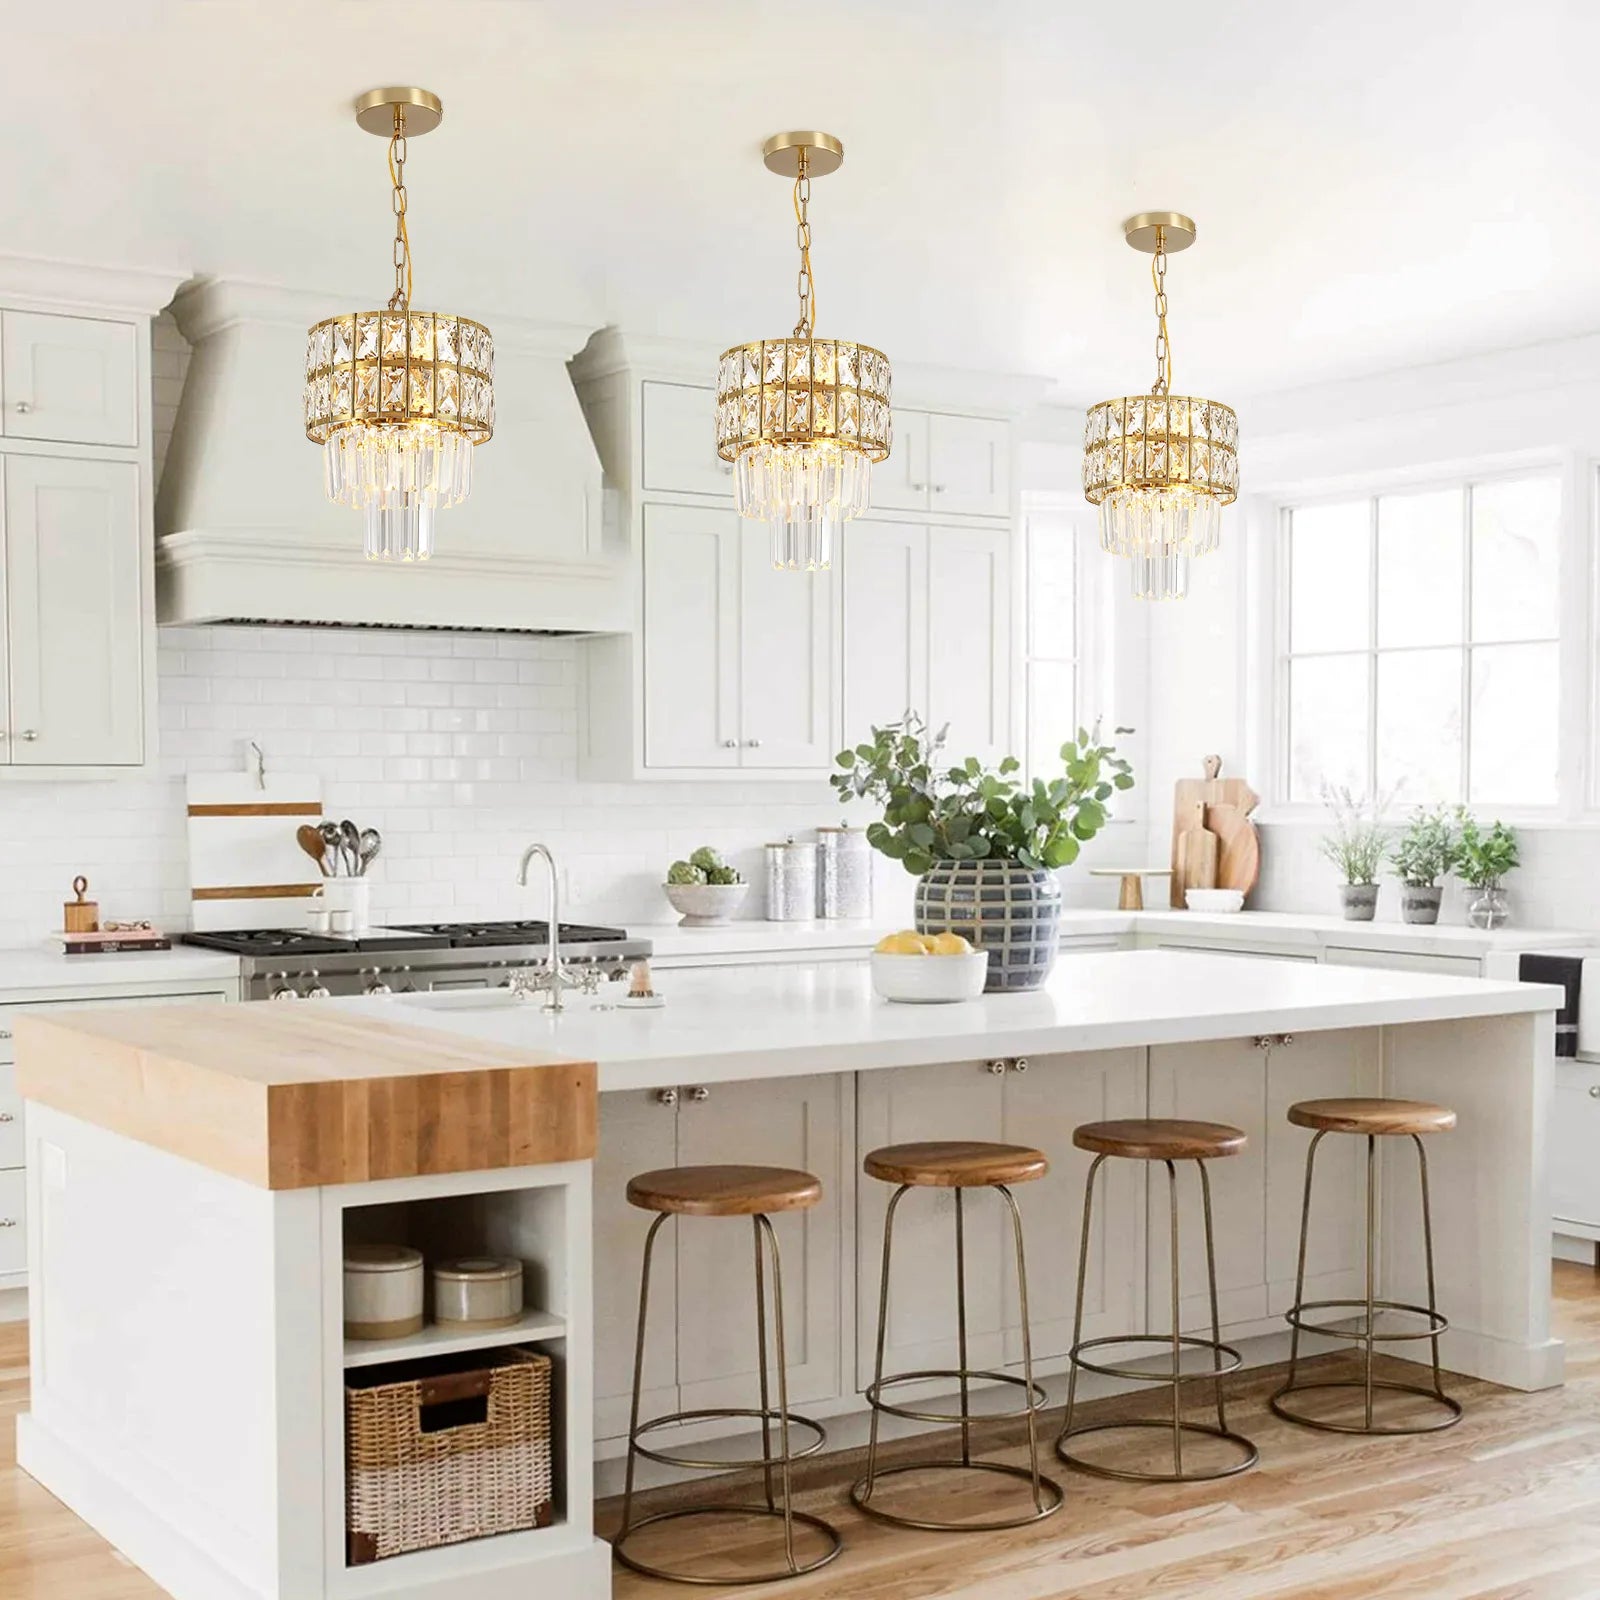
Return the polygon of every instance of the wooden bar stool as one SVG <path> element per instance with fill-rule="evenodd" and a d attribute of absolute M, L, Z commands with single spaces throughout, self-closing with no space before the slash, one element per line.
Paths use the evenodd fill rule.
<path fill-rule="evenodd" d="M 872 1412 L 867 1469 L 850 1491 L 851 1500 L 863 1513 L 897 1527 L 940 1532 L 986 1532 L 1017 1528 L 1040 1520 L 1059 1510 L 1064 1500 L 1060 1486 L 1040 1473 L 1036 1418 L 1048 1401 L 1043 1388 L 1033 1381 L 1026 1269 L 1021 1218 L 1009 1185 L 1043 1177 L 1049 1169 L 1046 1157 L 1034 1148 L 976 1141 L 940 1141 L 883 1147 L 868 1154 L 863 1163 L 865 1174 L 896 1186 L 885 1216 L 874 1380 L 865 1393 Z M 899 1204 L 911 1188 L 949 1188 L 955 1191 L 955 1254 L 958 1342 L 958 1368 L 922 1370 L 884 1376 L 884 1365 L 893 1228 Z M 992 1371 L 973 1371 L 969 1366 L 965 1282 L 964 1191 L 970 1188 L 991 1188 L 1003 1199 L 1010 1216 L 1018 1284 L 1022 1337 L 1022 1377 Z M 1025 1511 L 979 1522 L 918 1518 L 887 1510 L 873 1500 L 879 1480 L 914 1472 L 965 1470 L 1024 1480 L 1031 1493 Z M 1018 1387 L 1024 1395 L 1020 1409 L 984 1415 L 984 1421 L 1026 1418 L 1029 1452 L 1028 1468 L 972 1458 L 970 1392 L 973 1380 Z M 925 1460 L 878 1469 L 879 1419 L 885 1414 L 917 1421 L 959 1425 L 961 1439 L 960 1457 Z M 942 1379 L 956 1381 L 960 1392 L 958 1415 L 888 1402 L 883 1392 L 896 1386 Z"/>
<path fill-rule="evenodd" d="M 1314 1131 L 1308 1149 L 1294 1302 L 1285 1315 L 1292 1331 L 1288 1378 L 1268 1402 L 1274 1413 L 1294 1423 L 1334 1433 L 1388 1436 L 1424 1434 L 1449 1428 L 1462 1418 L 1462 1406 L 1442 1389 L 1439 1338 L 1450 1324 L 1437 1308 L 1427 1161 L 1422 1136 L 1452 1130 L 1457 1123 L 1454 1110 L 1427 1102 L 1379 1098 L 1304 1100 L 1289 1107 L 1288 1122 Z M 1329 1133 L 1366 1137 L 1366 1196 L 1365 1295 L 1361 1300 L 1303 1300 L 1314 1165 L 1318 1146 Z M 1418 1156 L 1427 1287 L 1426 1307 L 1380 1298 L 1376 1296 L 1376 1145 L 1380 1137 L 1410 1137 Z M 1360 1379 L 1303 1383 L 1297 1381 L 1300 1333 L 1314 1333 L 1364 1346 L 1363 1375 Z M 1432 1343 L 1432 1387 L 1373 1378 L 1374 1345 L 1426 1338 Z M 1363 1391 L 1363 1411 L 1361 1423 L 1315 1418 L 1285 1404 L 1289 1395 L 1359 1389 Z M 1377 1423 L 1374 1413 L 1375 1390 L 1424 1397 L 1438 1408 L 1428 1420 L 1418 1423 Z M 1382 1311 L 1421 1320 L 1422 1326 L 1378 1333 L 1376 1320 Z M 1341 1328 L 1307 1319 L 1307 1312 L 1359 1313 L 1355 1327 Z"/>
<path fill-rule="evenodd" d="M 836 1529 L 822 1518 L 792 1509 L 792 1464 L 821 1450 L 827 1437 L 820 1423 L 790 1412 L 788 1402 L 782 1274 L 778 1243 L 768 1215 L 814 1207 L 822 1197 L 821 1181 L 805 1171 L 747 1165 L 714 1165 L 649 1171 L 630 1180 L 625 1197 L 635 1207 L 659 1213 L 649 1228 L 643 1254 L 625 1487 L 621 1524 L 612 1546 L 616 1559 L 629 1569 L 654 1578 L 703 1586 L 773 1582 L 814 1572 L 839 1555 L 843 1543 Z M 657 1234 L 669 1217 L 749 1217 L 753 1220 L 760 1408 L 702 1408 L 661 1415 L 641 1423 L 639 1417 L 652 1256 Z M 628 1553 L 627 1541 L 642 1528 L 666 1522 L 755 1516 L 782 1520 L 784 1565 L 760 1572 L 696 1573 L 650 1565 Z M 641 1457 L 676 1468 L 717 1472 L 760 1466 L 764 1477 L 764 1504 L 725 1503 L 659 1512 L 635 1521 L 632 1515 L 636 1460 Z M 759 1418 L 763 1434 L 760 1458 L 697 1458 L 643 1444 L 642 1438 L 675 1425 L 735 1418 Z M 778 1406 L 770 1406 L 763 1246 L 771 1262 Z M 821 1551 L 803 1559 L 796 1552 L 796 1525 L 821 1535 Z M 790 1431 L 797 1427 L 812 1436 L 804 1448 L 794 1449 Z M 773 1425 L 778 1432 L 778 1451 L 773 1454 Z"/>
<path fill-rule="evenodd" d="M 1055 1450 L 1062 1462 L 1103 1477 L 1142 1482 L 1199 1482 L 1232 1476 L 1255 1465 L 1259 1455 L 1254 1443 L 1227 1427 L 1222 1377 L 1242 1365 L 1240 1353 L 1221 1342 L 1208 1161 L 1238 1154 L 1246 1145 L 1246 1134 L 1225 1124 L 1171 1119 L 1130 1119 L 1084 1124 L 1074 1130 L 1073 1145 L 1095 1155 L 1086 1181 L 1067 1407 Z M 1114 1158 L 1163 1163 L 1169 1178 L 1171 1244 L 1171 1334 L 1112 1335 L 1083 1340 L 1082 1327 L 1095 1179 L 1106 1160 Z M 1212 1329 L 1211 1339 L 1181 1334 L 1178 1207 L 1176 1162 L 1192 1161 L 1198 1170 L 1203 1204 L 1205 1246 Z M 1073 1426 L 1079 1370 L 1140 1382 L 1169 1384 L 1171 1393 L 1171 1420 L 1152 1418 Z M 1068 1440 L 1129 1429 L 1171 1429 L 1173 1467 L 1170 1473 L 1117 1468 L 1086 1460 L 1068 1449 Z M 1182 1409 L 1182 1356 L 1189 1348 L 1211 1354 L 1210 1377 L 1214 1384 L 1216 1425 L 1186 1421 Z M 1152 1345 L 1170 1352 L 1171 1370 L 1153 1375 L 1149 1370 L 1087 1359 L 1084 1353 L 1106 1347 Z M 1187 1436 L 1224 1440 L 1237 1449 L 1239 1458 L 1215 1469 L 1186 1471 L 1182 1456 Z"/>

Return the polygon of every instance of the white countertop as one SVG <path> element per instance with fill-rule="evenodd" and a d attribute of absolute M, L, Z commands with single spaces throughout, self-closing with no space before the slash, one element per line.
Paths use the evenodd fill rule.
<path fill-rule="evenodd" d="M 598 1061 L 602 1091 L 858 1070 L 1014 1055 L 1034 1055 L 1293 1032 L 1556 1010 L 1563 998 L 1559 988 L 1376 969 L 1325 966 L 1162 951 L 1087 954 L 1059 964 L 1044 990 L 942 1006 L 894 1005 L 873 995 L 867 963 L 833 962 L 666 973 L 660 986 L 668 1002 L 662 1009 L 633 1011 L 578 1000 L 555 1018 L 539 1009 L 537 1000 L 517 1003 L 490 996 L 390 997 L 322 1002 L 508 1045 L 556 1050 Z"/>
<path fill-rule="evenodd" d="M 177 943 L 169 950 L 67 956 L 57 948 L 46 946 L 0 949 L 0 997 L 64 990 L 93 989 L 104 990 L 164 983 L 209 982 L 237 986 L 241 965 L 235 956 Z"/>

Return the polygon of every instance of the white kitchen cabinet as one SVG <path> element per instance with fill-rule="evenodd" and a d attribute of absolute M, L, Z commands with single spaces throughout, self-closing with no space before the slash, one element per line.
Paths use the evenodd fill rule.
<path fill-rule="evenodd" d="M 953 757 L 977 756 L 984 765 L 993 765 L 1011 752 L 1011 529 L 935 526 L 928 528 L 928 720 L 935 729 L 949 723 L 948 753 Z"/>
<path fill-rule="evenodd" d="M 1414 951 L 1380 950 L 1329 945 L 1324 952 L 1323 959 L 1326 964 L 1397 970 L 1404 970 L 1473 977 L 1483 976 L 1482 961 L 1477 956 L 1462 956 Z"/>
<path fill-rule="evenodd" d="M 16 1087 L 14 1067 L 0 1065 L 0 1171 L 16 1168 L 23 1165 L 23 1109 L 21 1097 Z"/>
<path fill-rule="evenodd" d="M 130 447 L 139 443 L 138 330 L 131 322 L 6 310 L 0 317 L 0 387 L 3 396 L 3 433 L 5 438 Z"/>
<path fill-rule="evenodd" d="M 1316 950 L 1265 943 L 1224 942 L 1207 939 L 1189 939 L 1159 934 L 1138 936 L 1138 947 L 1143 948 L 1190 952 L 1200 954 L 1308 962 L 1315 963 L 1320 959 Z"/>
<path fill-rule="evenodd" d="M 27 1264 L 25 1198 L 26 1173 L 23 1169 L 0 1171 L 0 1288 L 18 1286 L 25 1280 Z"/>
<path fill-rule="evenodd" d="M 648 381 L 641 386 L 643 483 L 645 491 L 702 494 L 728 499 L 733 494 L 732 465 L 721 460 L 715 446 L 715 391 L 708 386 Z"/>
<path fill-rule="evenodd" d="M 783 1262 L 791 1403 L 831 1398 L 840 1392 L 839 1304 L 845 1218 L 842 1206 L 844 1102 L 853 1085 L 848 1075 L 835 1075 L 603 1094 L 595 1178 L 596 1437 L 612 1441 L 626 1437 L 643 1244 L 654 1214 L 629 1206 L 624 1195 L 629 1179 L 651 1169 L 741 1161 L 809 1170 L 821 1179 L 825 1196 L 818 1208 L 772 1218 Z M 749 1219 L 691 1219 L 666 1224 L 658 1238 L 651 1291 L 641 1414 L 648 1416 L 683 1408 L 755 1405 L 758 1392 L 754 1287 L 754 1242 Z"/>
<path fill-rule="evenodd" d="M 836 750 L 830 597 L 825 576 L 775 571 L 770 564 L 766 527 L 725 511 L 686 506 L 651 506 L 645 519 L 643 660 L 644 766 L 653 769 L 775 769 L 789 771 L 826 771 Z"/>
<path fill-rule="evenodd" d="M 1600 1148 L 1600 1064 L 1559 1059 L 1556 1063 L 1551 1125 L 1551 1208 L 1558 1233 L 1568 1223 L 1580 1237 L 1600 1238 L 1600 1162 L 1595 1157 Z"/>
<path fill-rule="evenodd" d="M 934 517 L 973 516 L 1004 518 L 1011 517 L 1011 426 L 1003 419 L 896 407 L 890 458 L 873 469 L 872 510 L 931 513 Z"/>
<path fill-rule="evenodd" d="M 921 525 L 862 520 L 851 523 L 842 534 L 840 558 L 843 722 L 842 741 L 853 745 L 867 738 L 869 729 L 897 721 L 910 709 L 928 713 L 928 641 L 927 530 Z"/>
<path fill-rule="evenodd" d="M 144 760 L 145 627 L 138 466 L 125 462 L 11 454 L 4 458 L 5 655 L 9 678 L 9 713 L 0 761 L 28 767 L 133 766 Z"/>

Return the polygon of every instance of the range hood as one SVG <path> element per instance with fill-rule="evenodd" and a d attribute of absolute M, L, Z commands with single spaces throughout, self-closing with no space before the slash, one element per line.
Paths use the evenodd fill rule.
<path fill-rule="evenodd" d="M 265 622 L 584 634 L 626 632 L 631 611 L 626 562 L 607 534 L 600 462 L 565 364 L 588 335 L 584 329 L 523 324 L 495 314 L 497 437 L 479 451 L 470 500 L 438 515 L 436 556 L 420 567 L 365 560 L 360 515 L 330 503 L 323 494 L 321 454 L 299 427 L 306 328 L 341 298 L 231 281 L 208 281 L 185 288 L 173 304 L 174 315 L 193 351 L 156 502 L 158 616 L 163 623 Z"/>

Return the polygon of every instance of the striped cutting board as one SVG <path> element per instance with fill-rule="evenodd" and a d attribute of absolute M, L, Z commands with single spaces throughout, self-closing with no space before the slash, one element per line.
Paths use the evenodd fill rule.
<path fill-rule="evenodd" d="M 305 900 L 322 885 L 315 863 L 298 847 L 296 828 L 322 820 L 321 782 L 315 775 L 268 774 L 262 784 L 252 773 L 192 774 L 187 779 L 187 823 L 192 925 L 201 931 L 300 927 L 305 923 Z"/>

